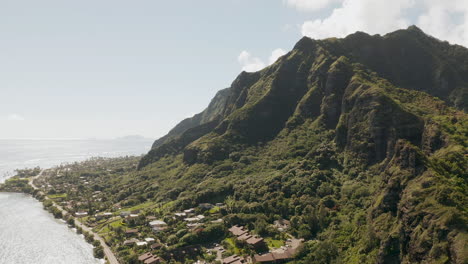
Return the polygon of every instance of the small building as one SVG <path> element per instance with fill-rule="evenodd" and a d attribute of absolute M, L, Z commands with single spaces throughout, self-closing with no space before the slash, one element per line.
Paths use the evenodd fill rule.
<path fill-rule="evenodd" d="M 175 216 L 180 218 L 183 217 L 187 216 L 188 215 L 184 212 L 180 212 L 178 213 L 174 213 Z"/>
<path fill-rule="evenodd" d="M 167 223 L 161 220 L 154 220 L 150 222 L 149 221 L 149 226 L 153 228 L 156 227 L 163 227 L 167 226 Z"/>
<path fill-rule="evenodd" d="M 137 244 L 136 245 L 139 247 L 147 246 L 149 244 L 145 241 L 139 241 L 135 243 Z"/>
<path fill-rule="evenodd" d="M 193 214 L 195 213 L 195 209 L 193 208 L 188 209 L 184 210 L 184 213 L 188 214 L 186 215 Z"/>
<path fill-rule="evenodd" d="M 198 206 L 199 208 L 209 210 L 207 209 L 211 209 L 215 206 L 213 204 L 207 203 L 200 203 Z"/>
<path fill-rule="evenodd" d="M 154 227 L 152 227 L 152 229 L 154 233 L 158 233 L 163 231 L 167 229 L 167 226 L 161 226 L 163 227 L 156 226 Z"/>
<path fill-rule="evenodd" d="M 139 230 L 137 229 L 126 229 L 125 232 L 126 235 L 133 235 L 138 234 Z"/>
<path fill-rule="evenodd" d="M 162 244 L 158 243 L 153 243 L 155 244 L 151 244 L 150 248 L 154 250 L 157 249 L 158 249 L 162 247 Z"/>
<path fill-rule="evenodd" d="M 144 261 L 145 264 L 156 264 L 161 263 L 162 259 L 159 257 L 153 255 L 153 256 L 149 258 Z"/>
<path fill-rule="evenodd" d="M 294 250 L 290 248 L 282 252 L 272 252 L 261 255 L 254 255 L 253 260 L 254 263 L 263 263 L 267 264 L 274 263 L 284 263 L 290 260 L 294 257 L 295 250 Z"/>
<path fill-rule="evenodd" d="M 106 218 L 109 218 L 113 216 L 113 213 L 109 212 L 103 212 L 105 213 L 97 214 L 95 216 L 97 220 L 98 220 Z"/>
<path fill-rule="evenodd" d="M 123 211 L 121 212 L 120 213 L 120 217 L 124 218 L 130 215 L 131 213 L 128 211 Z"/>
<path fill-rule="evenodd" d="M 238 237 L 239 236 L 243 235 L 244 234 L 249 232 L 243 227 L 240 227 L 236 225 L 234 226 L 232 226 L 229 230 L 233 235 Z"/>
<path fill-rule="evenodd" d="M 152 238 L 149 237 L 144 239 L 147 243 L 151 243 L 155 241 L 155 239 L 153 238 Z"/>
<path fill-rule="evenodd" d="M 202 215 L 196 215 L 198 216 L 187 218 L 185 218 L 184 221 L 189 222 L 196 222 L 200 221 L 206 217 Z"/>
<path fill-rule="evenodd" d="M 251 236 L 250 238 L 246 239 L 246 243 L 254 247 L 255 248 L 259 248 L 265 245 L 264 239 L 260 237 L 256 236 Z"/>
<path fill-rule="evenodd" d="M 88 213 L 83 211 L 79 211 L 75 213 L 75 217 L 81 218 L 82 217 L 88 216 Z"/>
<path fill-rule="evenodd" d="M 140 241 L 134 238 L 128 240 L 127 240 L 126 239 L 123 243 L 123 245 L 126 246 L 134 244 Z"/>
<path fill-rule="evenodd" d="M 145 253 L 144 254 L 139 256 L 138 259 L 138 260 L 143 262 L 144 261 L 148 259 L 153 256 L 153 254 L 149 252 Z"/>
<path fill-rule="evenodd" d="M 246 263 L 244 259 L 236 255 L 234 255 L 223 259 L 222 262 L 224 264 L 241 264 Z"/>

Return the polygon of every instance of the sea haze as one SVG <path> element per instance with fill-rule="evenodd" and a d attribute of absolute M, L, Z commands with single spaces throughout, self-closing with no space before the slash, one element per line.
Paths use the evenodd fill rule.
<path fill-rule="evenodd" d="M 0 139 L 0 183 L 6 179 L 14 175 L 14 170 L 20 168 L 40 166 L 46 168 L 66 163 L 85 160 L 92 157 L 114 157 L 130 155 L 140 155 L 149 151 L 153 140 L 136 137 L 128 137 L 128 138 L 108 140 L 76 140 L 50 139 L 46 140 L 38 139 Z"/>

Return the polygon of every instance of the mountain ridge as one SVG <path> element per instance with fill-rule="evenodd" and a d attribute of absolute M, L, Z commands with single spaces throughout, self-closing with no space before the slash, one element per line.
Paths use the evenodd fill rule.
<path fill-rule="evenodd" d="M 164 138 L 160 139 L 151 151 L 140 160 L 138 175 L 151 175 L 157 186 L 159 200 L 176 200 L 179 207 L 184 208 L 203 202 L 221 201 L 231 194 L 241 206 L 229 223 L 240 224 L 251 214 L 264 214 L 270 220 L 280 216 L 296 222 L 293 233 L 297 236 L 325 241 L 339 252 L 331 254 L 328 258 L 347 263 L 463 263 L 466 259 L 466 224 L 467 148 L 468 119 L 465 112 L 468 104 L 468 49 L 437 40 L 414 27 L 380 36 L 358 32 L 341 39 L 314 40 L 304 37 L 286 54 L 269 67 L 254 73 L 242 72 L 228 88 L 217 94 L 206 110 L 190 119 L 186 119 Z M 320 263 L 318 252 L 322 243 L 309 242 L 296 263 Z M 296 208 L 281 207 L 282 201 L 296 204 Z M 345 232 L 346 227 L 354 231 L 355 237 Z"/>

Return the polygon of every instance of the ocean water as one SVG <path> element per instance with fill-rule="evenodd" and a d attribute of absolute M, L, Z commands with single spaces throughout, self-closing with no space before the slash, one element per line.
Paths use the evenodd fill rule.
<path fill-rule="evenodd" d="M 94 258 L 91 245 L 85 242 L 84 238 L 68 228 L 65 223 L 56 219 L 49 213 L 42 208 L 42 204 L 31 197 L 23 194 L 11 193 L 0 193 L 0 264 L 87 264 L 102 263 L 102 261 Z M 148 152 L 153 141 L 140 139 L 132 140 L 126 140 L 0 140 L 0 183 L 14 175 L 14 169 L 39 166 L 43 168 L 47 168 L 65 163 L 85 160 L 92 157 L 113 157 L 131 155 L 139 155 Z"/>
<path fill-rule="evenodd" d="M 130 155 L 140 155 L 149 151 L 153 140 L 147 139 L 95 140 L 30 140 L 26 139 L 10 140 L 0 139 L 0 184 L 8 178 L 14 175 L 14 169 L 31 168 L 39 165 L 43 168 L 47 168 L 65 163 L 85 160 L 92 157 L 114 157 Z"/>
<path fill-rule="evenodd" d="M 102 263 L 102 261 L 93 257 L 92 246 L 85 241 L 82 235 L 78 235 L 63 222 L 54 218 L 51 214 L 44 210 L 41 203 L 29 196 L 23 194 L 13 193 L 0 193 L 0 264 L 93 264 Z"/>

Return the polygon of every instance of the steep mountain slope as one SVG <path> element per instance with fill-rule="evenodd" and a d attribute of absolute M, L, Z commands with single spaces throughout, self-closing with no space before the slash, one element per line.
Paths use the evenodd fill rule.
<path fill-rule="evenodd" d="M 265 215 L 269 221 L 281 217 L 291 219 L 295 235 L 311 240 L 297 257 L 297 263 L 422 263 L 465 263 L 467 259 L 467 174 L 468 119 L 465 112 L 468 106 L 468 49 L 434 39 L 415 27 L 381 36 L 372 36 L 359 32 L 342 39 L 313 40 L 305 37 L 297 43 L 292 51 L 282 57 L 273 65 L 255 73 L 242 72 L 230 87 L 218 93 L 205 111 L 181 122 L 169 134 L 155 142 L 152 149 L 141 161 L 132 186 L 136 191 L 157 193 L 155 201 L 177 200 L 176 207 L 187 207 L 199 202 L 223 201 L 230 194 L 237 202 L 232 223 L 245 223 L 250 215 Z"/>

